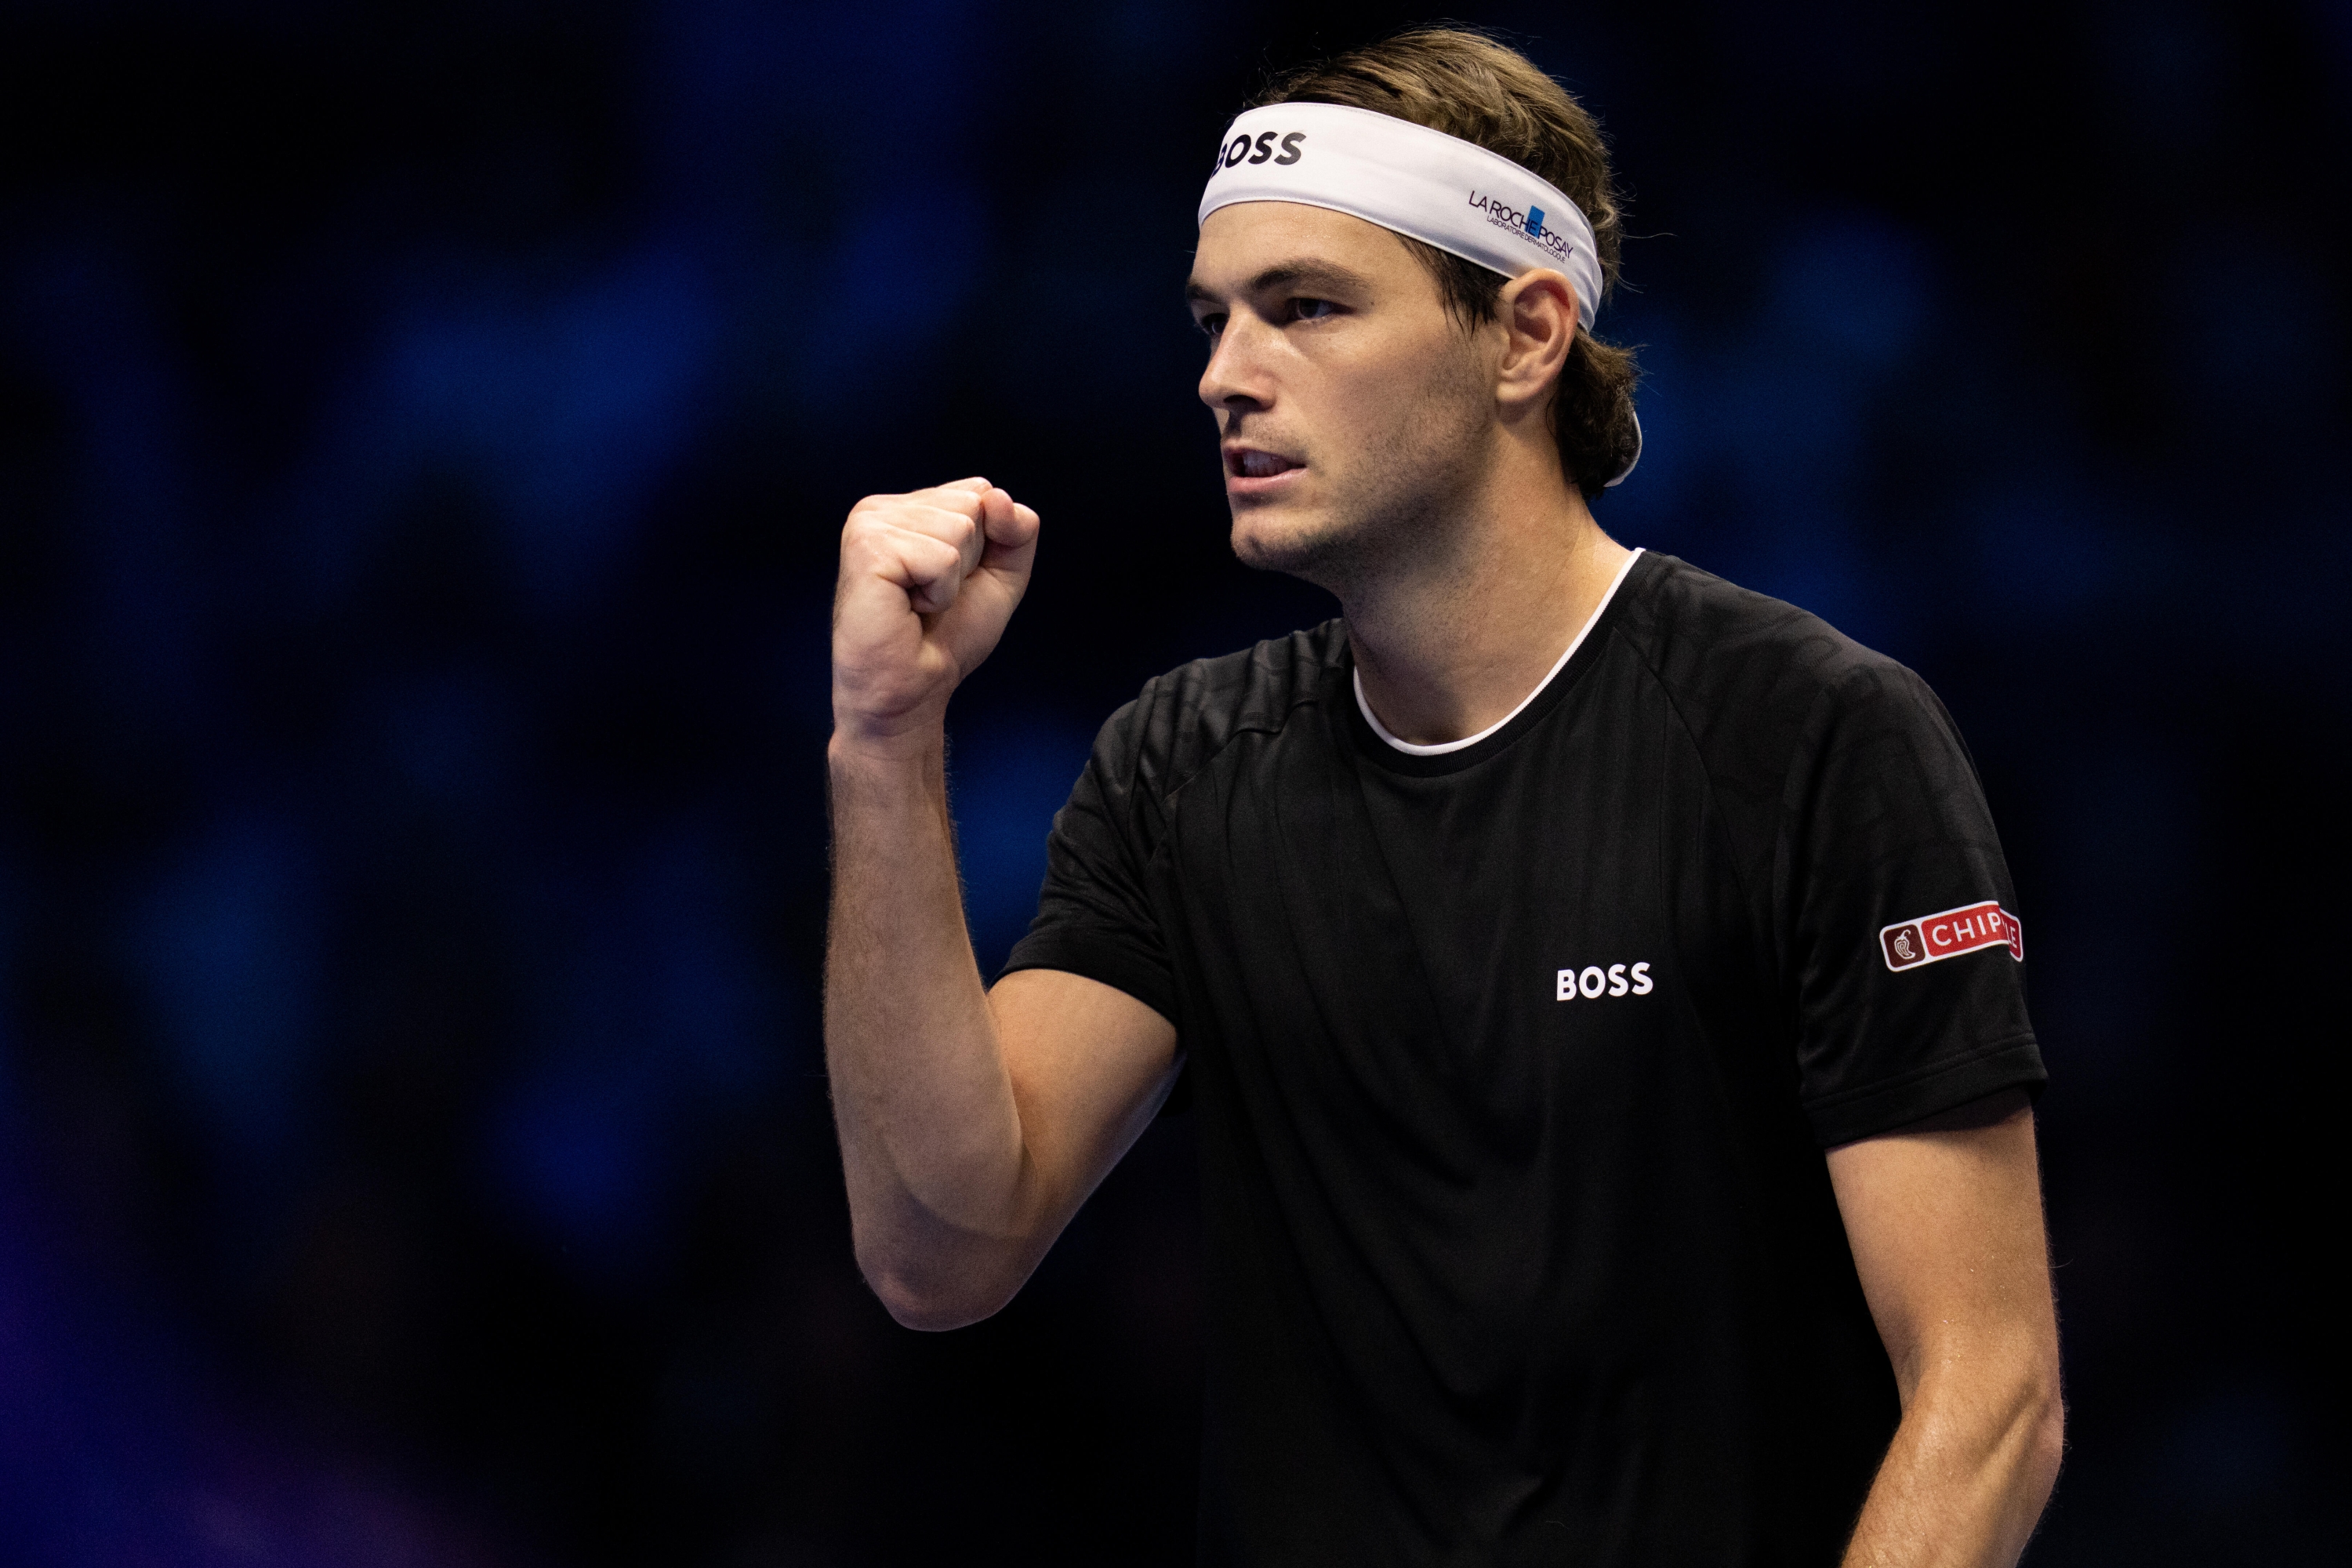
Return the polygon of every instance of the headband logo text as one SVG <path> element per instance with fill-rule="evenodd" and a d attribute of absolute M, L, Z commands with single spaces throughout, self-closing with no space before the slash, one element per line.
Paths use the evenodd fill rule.
<path fill-rule="evenodd" d="M 1533 206 L 1523 212 L 1490 195 L 1483 195 L 1473 188 L 1467 203 L 1471 207 L 1484 212 L 1488 222 L 1495 226 L 1522 234 L 1539 244 L 1555 260 L 1565 261 L 1574 253 L 1566 235 L 1544 226 L 1544 209 Z"/>
<path fill-rule="evenodd" d="M 1251 164 L 1262 164 L 1270 162 L 1278 166 L 1297 163 L 1302 156 L 1299 146 L 1307 135 L 1304 132 L 1281 133 L 1267 131 L 1254 138 L 1247 134 L 1236 135 L 1228 145 L 1222 147 L 1213 167 L 1213 174 L 1245 162 Z M 1278 141 L 1280 155 L 1275 155 Z"/>

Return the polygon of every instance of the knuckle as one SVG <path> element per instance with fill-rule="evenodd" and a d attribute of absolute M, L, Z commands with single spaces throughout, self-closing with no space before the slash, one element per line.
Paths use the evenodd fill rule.
<path fill-rule="evenodd" d="M 903 514 L 915 503 L 910 497 L 890 494 L 877 494 L 864 497 L 850 510 L 849 520 L 851 525 L 887 526 L 893 517 Z"/>

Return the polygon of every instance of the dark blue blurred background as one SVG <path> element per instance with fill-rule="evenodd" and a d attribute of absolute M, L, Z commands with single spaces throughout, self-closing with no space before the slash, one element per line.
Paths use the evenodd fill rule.
<path fill-rule="evenodd" d="M 1157 670 L 1324 616 L 1319 595 L 1234 565 L 1181 285 L 1205 148 L 1263 70 L 1426 16 L 1378 6 L 936 4 L 15 4 L 0 43 L 0 1562 L 32 1564 L 1186 1563 L 1198 1376 L 1189 1128 L 1163 1121 L 999 1321 L 940 1339 L 893 1328 L 852 1269 L 818 1048 L 826 611 L 838 521 L 856 496 L 985 471 L 1048 520 L 1038 580 L 1000 654 L 958 700 L 955 764 L 978 944 L 999 956 L 1030 911 L 1045 827 L 1101 718 Z M 1926 673 L 1971 739 L 2011 853 L 2053 1083 L 2042 1108 L 2075 1445 L 2034 1564 L 2316 1562 L 2352 1550 L 2343 1489 L 2346 1340 L 2325 1259 L 2342 1247 L 2338 889 L 2347 861 L 2347 328 L 2352 15 L 2341 3 L 1493 7 L 1484 13 L 1603 113 L 1633 197 L 1625 291 L 1601 325 L 1646 347 L 1648 456 L 1599 513 L 1611 531 L 1803 604 Z"/>

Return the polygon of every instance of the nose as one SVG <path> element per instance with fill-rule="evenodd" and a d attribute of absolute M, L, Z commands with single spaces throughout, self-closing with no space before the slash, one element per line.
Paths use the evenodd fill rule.
<path fill-rule="evenodd" d="M 1234 311 L 1217 338 L 1198 385 L 1199 398 L 1213 411 L 1239 411 L 1262 409 L 1270 404 L 1272 392 L 1265 353 L 1272 329 L 1244 311 Z"/>

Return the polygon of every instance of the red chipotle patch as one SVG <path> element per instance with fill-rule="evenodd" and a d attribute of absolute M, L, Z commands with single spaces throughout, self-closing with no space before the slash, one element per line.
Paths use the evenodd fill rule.
<path fill-rule="evenodd" d="M 1992 900 L 1886 925 L 1879 934 L 1887 968 L 1898 972 L 1993 946 L 2006 946 L 2014 961 L 2023 961 L 2021 923 Z"/>

